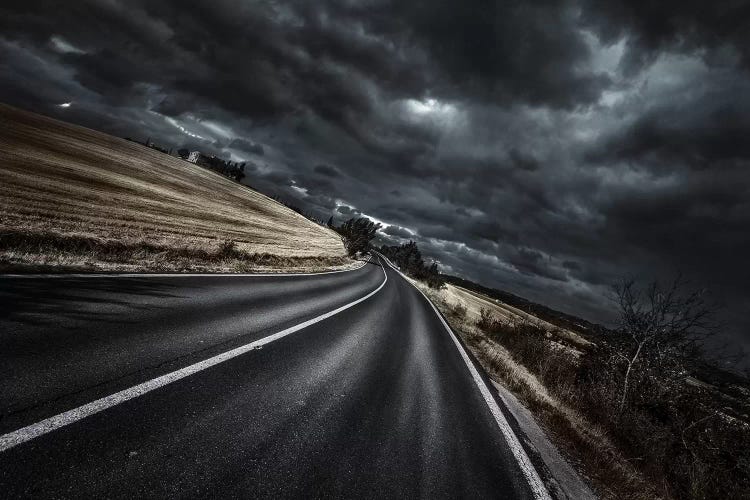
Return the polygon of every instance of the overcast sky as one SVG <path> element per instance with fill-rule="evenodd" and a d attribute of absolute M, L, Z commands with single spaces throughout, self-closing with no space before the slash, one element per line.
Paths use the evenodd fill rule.
<path fill-rule="evenodd" d="M 0 9 L 0 101 L 123 136 L 153 139 L 164 146 L 187 146 L 249 163 L 247 183 L 281 196 L 324 219 L 333 214 L 339 221 L 361 212 L 383 223 L 391 241 L 412 238 L 447 271 L 597 321 L 608 321 L 607 287 L 623 275 L 643 279 L 683 272 L 697 284 L 710 287 L 716 300 L 725 303 L 726 339 L 750 352 L 750 3 L 741 1 L 538 1 L 533 7 L 522 2 L 363 0 L 278 2 L 268 1 L 47 1 L 2 2 Z"/>

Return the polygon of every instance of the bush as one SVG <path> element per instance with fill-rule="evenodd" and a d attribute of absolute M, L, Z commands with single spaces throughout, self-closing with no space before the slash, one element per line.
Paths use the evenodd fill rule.
<path fill-rule="evenodd" d="M 476 324 L 477 327 L 491 338 L 494 338 L 505 331 L 505 325 L 488 309 L 482 308 L 480 312 L 480 318 Z"/>
<path fill-rule="evenodd" d="M 740 414 L 736 419 L 728 408 L 722 406 L 712 390 L 684 383 L 677 385 L 672 382 L 671 375 L 650 371 L 631 382 L 638 388 L 622 411 L 618 412 L 622 396 L 623 366 L 611 364 L 615 348 L 604 342 L 578 357 L 568 352 L 554 334 L 527 322 L 509 323 L 500 321 L 488 309 L 483 309 L 476 325 L 485 335 L 505 348 L 514 360 L 535 375 L 548 391 L 566 405 L 576 410 L 588 421 L 601 426 L 623 456 L 632 458 L 632 463 L 651 483 L 660 487 L 665 497 L 684 498 L 747 498 L 750 490 L 750 426 Z"/>
<path fill-rule="evenodd" d="M 229 257 L 234 256 L 237 252 L 236 243 L 232 240 L 225 240 L 220 243 L 217 253 L 219 257 Z"/>
<path fill-rule="evenodd" d="M 461 320 L 465 319 L 467 312 L 466 306 L 459 302 L 458 302 L 450 306 L 450 311 L 451 315 L 457 319 Z"/>

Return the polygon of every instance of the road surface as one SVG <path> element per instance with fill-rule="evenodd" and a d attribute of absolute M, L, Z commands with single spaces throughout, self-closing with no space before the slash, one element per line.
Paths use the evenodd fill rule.
<path fill-rule="evenodd" d="M 514 498 L 544 498 L 546 493 L 523 451 L 517 445 L 486 386 L 426 298 L 378 257 L 355 271 L 302 276 L 219 276 L 0 277 L 0 491 L 4 498 L 176 497 Z"/>

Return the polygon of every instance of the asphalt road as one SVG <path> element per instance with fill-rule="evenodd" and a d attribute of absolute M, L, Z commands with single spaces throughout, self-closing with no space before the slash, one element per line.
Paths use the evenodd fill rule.
<path fill-rule="evenodd" d="M 178 276 L 0 278 L 0 495 L 4 498 L 260 497 L 265 498 L 544 498 L 544 493 L 514 446 L 487 388 L 427 300 L 392 268 L 373 261 L 354 271 L 306 276 Z"/>

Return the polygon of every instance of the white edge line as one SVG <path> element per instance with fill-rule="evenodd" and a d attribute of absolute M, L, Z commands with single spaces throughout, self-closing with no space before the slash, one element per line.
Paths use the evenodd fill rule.
<path fill-rule="evenodd" d="M 15 279 L 24 278 L 30 279 L 67 278 L 162 278 L 189 277 L 304 277 L 349 272 L 358 270 L 365 266 L 371 259 L 368 255 L 368 259 L 356 267 L 348 269 L 315 272 L 309 273 L 54 273 L 20 274 L 16 273 L 0 274 L 0 279 L 9 278 Z"/>
<path fill-rule="evenodd" d="M 26 442 L 117 405 L 179 380 L 268 344 L 335 315 L 364 301 L 376 294 L 385 286 L 388 278 L 384 267 L 380 264 L 384 274 L 384 281 L 374 290 L 354 301 L 311 319 L 263 338 L 166 374 L 107 396 L 0 436 L 0 453 Z"/>
<path fill-rule="evenodd" d="M 380 255 L 392 269 L 398 273 L 424 297 L 430 305 L 451 337 L 487 404 L 497 424 L 505 438 L 529 485 L 535 498 L 541 500 L 552 500 L 550 495 L 539 475 L 510 425 L 499 407 L 490 390 L 484 382 L 465 350 L 450 327 L 429 298 L 419 288 L 415 286 L 384 256 Z"/>

